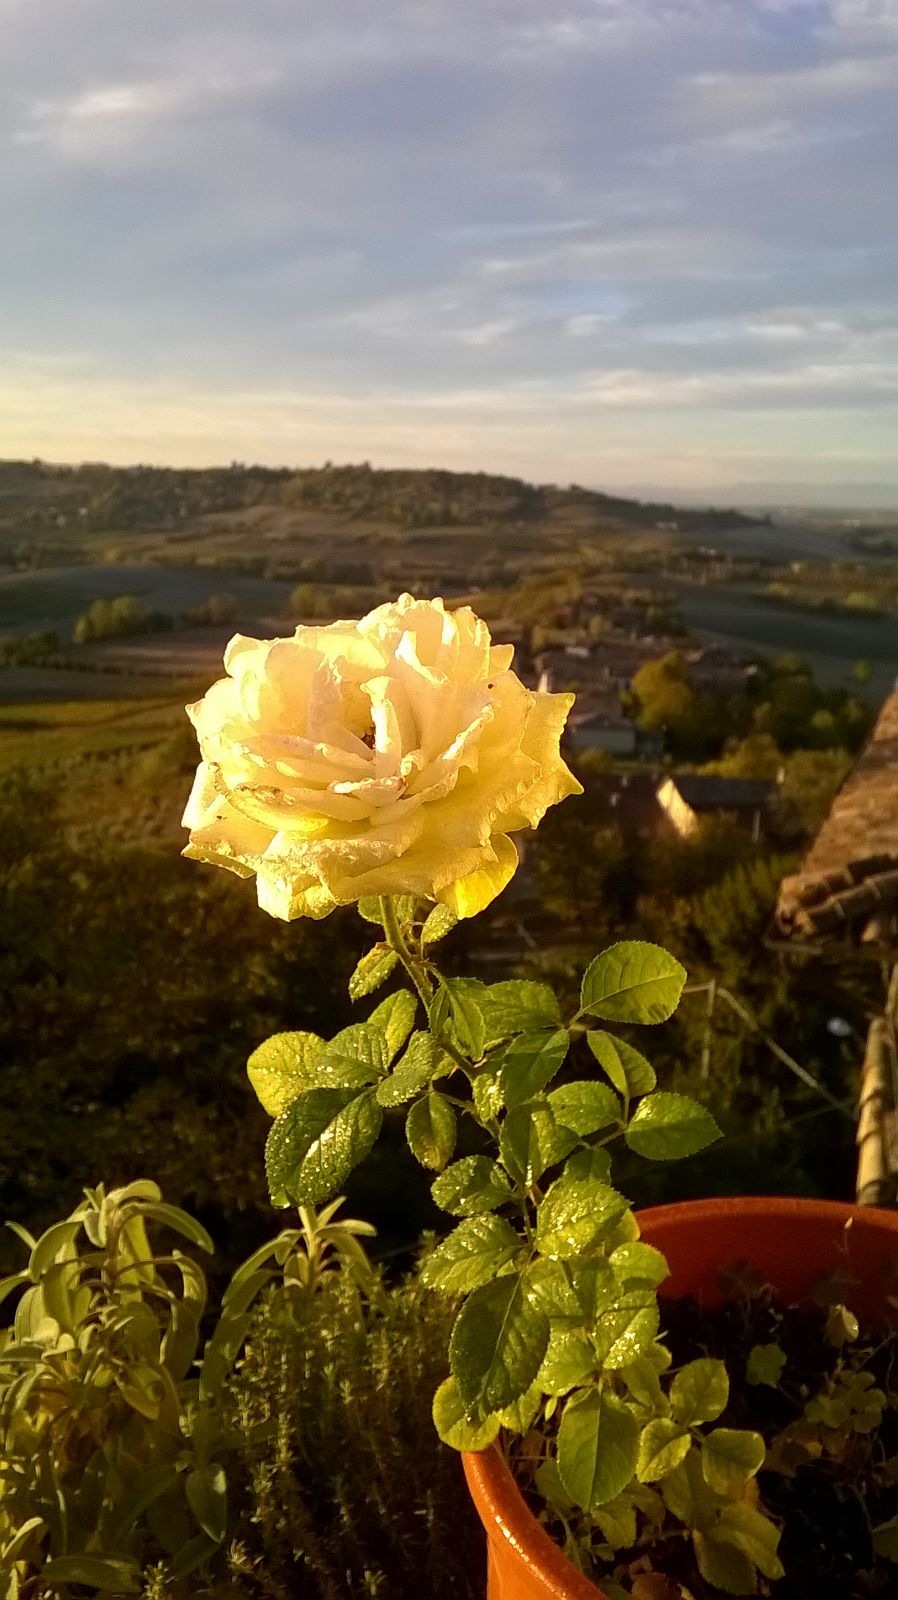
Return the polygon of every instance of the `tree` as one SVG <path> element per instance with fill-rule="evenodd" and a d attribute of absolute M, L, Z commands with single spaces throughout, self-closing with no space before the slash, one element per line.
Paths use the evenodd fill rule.
<path fill-rule="evenodd" d="M 671 652 L 666 656 L 645 663 L 632 679 L 632 692 L 638 704 L 637 720 L 642 727 L 650 731 L 665 731 L 672 753 L 687 759 L 698 759 L 711 754 L 718 748 L 726 732 L 732 728 L 732 719 L 723 700 L 711 695 L 701 695 L 692 687 L 687 663 L 679 652 Z"/>
<path fill-rule="evenodd" d="M 94 600 L 83 615 L 77 619 L 73 632 L 73 642 L 78 644 L 141 632 L 155 623 L 152 615 L 146 612 L 134 596 L 125 595 L 109 599 L 102 598 Z"/>

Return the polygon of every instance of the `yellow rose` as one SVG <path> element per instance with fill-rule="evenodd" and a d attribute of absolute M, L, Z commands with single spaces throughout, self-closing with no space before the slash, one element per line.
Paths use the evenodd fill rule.
<path fill-rule="evenodd" d="M 191 834 L 184 855 L 256 877 L 259 906 L 278 918 L 320 917 L 363 896 L 411 893 L 443 902 L 462 918 L 478 913 L 508 884 L 519 862 L 510 832 L 536 826 L 549 806 L 582 789 L 560 758 L 559 739 L 574 696 L 533 693 L 511 672 L 512 646 L 492 646 L 488 626 L 466 607 L 449 614 L 440 599 L 423 601 L 406 594 L 357 621 L 297 628 L 293 638 L 261 640 L 235 635 L 224 654 L 227 675 L 187 710 L 198 734 L 202 760 L 183 819 Z"/>

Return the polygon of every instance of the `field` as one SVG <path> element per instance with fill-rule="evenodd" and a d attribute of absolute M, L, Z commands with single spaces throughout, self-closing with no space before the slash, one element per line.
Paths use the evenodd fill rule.
<path fill-rule="evenodd" d="M 736 587 L 689 584 L 678 585 L 678 609 L 687 627 L 702 639 L 772 656 L 796 652 L 807 658 L 821 684 L 845 686 L 854 662 L 865 658 L 872 667 L 871 677 L 859 692 L 872 704 L 877 704 L 890 692 L 898 675 L 898 618 L 835 615 L 795 610 L 773 603 L 753 589 Z"/>
<path fill-rule="evenodd" d="M 106 562 L 101 565 L 80 565 L 0 574 L 0 633 L 20 633 L 45 629 L 56 631 L 67 641 L 74 623 L 93 599 L 133 595 L 148 608 L 176 618 L 224 590 L 233 596 L 240 614 L 250 620 L 262 614 L 283 612 L 294 584 L 287 581 L 249 576 L 206 568 Z"/>
<path fill-rule="evenodd" d="M 311 598 L 302 620 L 354 615 L 402 590 L 481 600 L 488 617 L 523 620 L 505 601 L 522 579 L 532 579 L 536 596 L 565 573 L 608 595 L 658 587 L 693 636 L 769 657 L 797 651 L 808 657 L 821 683 L 844 687 L 857 660 L 869 660 L 873 673 L 860 691 L 872 706 L 888 692 L 898 672 L 898 618 L 804 613 L 767 600 L 765 584 L 801 563 L 801 583 L 862 588 L 869 582 L 892 591 L 885 610 L 898 606 L 898 579 L 884 554 L 850 549 L 853 520 L 793 515 L 778 520 L 626 502 L 577 488 L 536 487 L 483 474 L 381 473 L 364 466 L 276 473 L 253 468 L 177 474 L 155 469 L 58 468 L 0 462 L 0 637 L 46 632 L 59 638 L 52 662 L 0 666 L 0 705 L 184 699 L 218 675 L 223 647 L 235 630 L 266 638 L 289 630 L 298 613 L 288 602 L 298 583 Z M 92 601 L 130 595 L 166 621 L 165 630 L 72 645 L 72 629 Z M 224 594 L 233 620 L 198 627 L 196 609 Z M 23 732 L 14 741 L 18 757 L 28 736 Z M 35 743 L 48 748 L 46 727 Z"/>
<path fill-rule="evenodd" d="M 181 699 L 111 699 L 53 700 L 0 704 L 0 772 L 24 765 L 32 769 L 68 767 L 87 758 L 111 756 L 150 749 L 188 725 Z"/>

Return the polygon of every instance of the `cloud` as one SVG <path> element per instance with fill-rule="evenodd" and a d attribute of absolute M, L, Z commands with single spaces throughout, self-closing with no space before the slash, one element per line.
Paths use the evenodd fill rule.
<path fill-rule="evenodd" d="M 875 416 L 894 403 L 893 153 L 897 143 L 898 9 L 886 0 L 565 0 L 548 11 L 543 0 L 350 0 L 326 8 L 307 0 L 157 0 L 152 8 L 123 8 L 118 0 L 0 0 L 0 198 L 4 219 L 0 311 L 8 365 L 44 374 L 19 411 L 8 388 L 0 393 L 0 427 L 28 453 L 184 452 L 259 453 L 291 443 L 290 454 L 492 462 L 485 453 L 594 482 L 641 441 L 657 460 L 738 459 L 745 427 L 755 429 L 757 457 L 791 447 L 801 476 L 812 470 L 822 428 L 859 448 L 884 437 Z M 90 407 L 79 406 L 75 373 L 89 374 Z"/>

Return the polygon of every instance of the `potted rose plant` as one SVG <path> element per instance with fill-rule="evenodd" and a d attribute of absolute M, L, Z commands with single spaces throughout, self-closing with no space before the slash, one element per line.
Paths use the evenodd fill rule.
<path fill-rule="evenodd" d="M 203 756 L 185 816 L 189 856 L 256 879 L 259 906 L 278 918 L 320 917 L 353 904 L 377 932 L 349 982 L 360 1001 L 397 976 L 406 983 L 329 1041 L 303 1031 L 275 1035 L 249 1058 L 249 1077 L 272 1122 L 264 1157 L 273 1204 L 316 1205 L 336 1194 L 378 1138 L 385 1112 L 403 1106 L 410 1152 L 434 1174 L 433 1198 L 456 1222 L 422 1267 L 428 1286 L 461 1299 L 433 1417 L 443 1440 L 466 1453 L 467 1471 L 491 1539 L 491 1596 L 638 1595 L 643 1600 L 764 1592 L 782 1576 L 779 1527 L 761 1502 L 756 1481 L 769 1447 L 756 1428 L 729 1425 L 730 1384 L 724 1360 L 704 1353 L 674 1365 L 663 1334 L 657 1290 L 670 1276 L 681 1290 L 709 1292 L 716 1266 L 752 1253 L 786 1295 L 804 1289 L 813 1262 L 784 1241 L 789 1202 L 772 1229 L 736 1203 L 725 1223 L 648 1213 L 643 1225 L 611 1180 L 614 1142 L 651 1161 L 683 1158 L 711 1144 L 720 1130 L 704 1106 L 660 1088 L 642 1051 L 606 1026 L 663 1024 L 678 1004 L 686 973 L 674 958 L 654 945 L 625 941 L 597 956 L 584 973 L 578 1007 L 567 1016 L 546 984 L 446 977 L 437 969 L 435 949 L 459 918 L 475 916 L 508 884 L 520 860 L 512 837 L 580 787 L 561 759 L 559 741 L 573 696 L 532 693 L 511 671 L 512 648 L 495 645 L 474 613 L 404 596 L 357 621 L 298 629 L 290 640 L 232 639 L 223 678 L 190 711 Z M 893 1221 L 855 1229 L 864 1266 L 877 1265 L 896 1239 Z M 494 1442 L 501 1437 L 531 1500 L 566 1547 L 554 1547 L 515 1487 Z M 816 1245 L 826 1267 L 846 1216 L 817 1211 Z M 663 1574 L 664 1546 L 690 1549 L 696 1588 Z"/>

